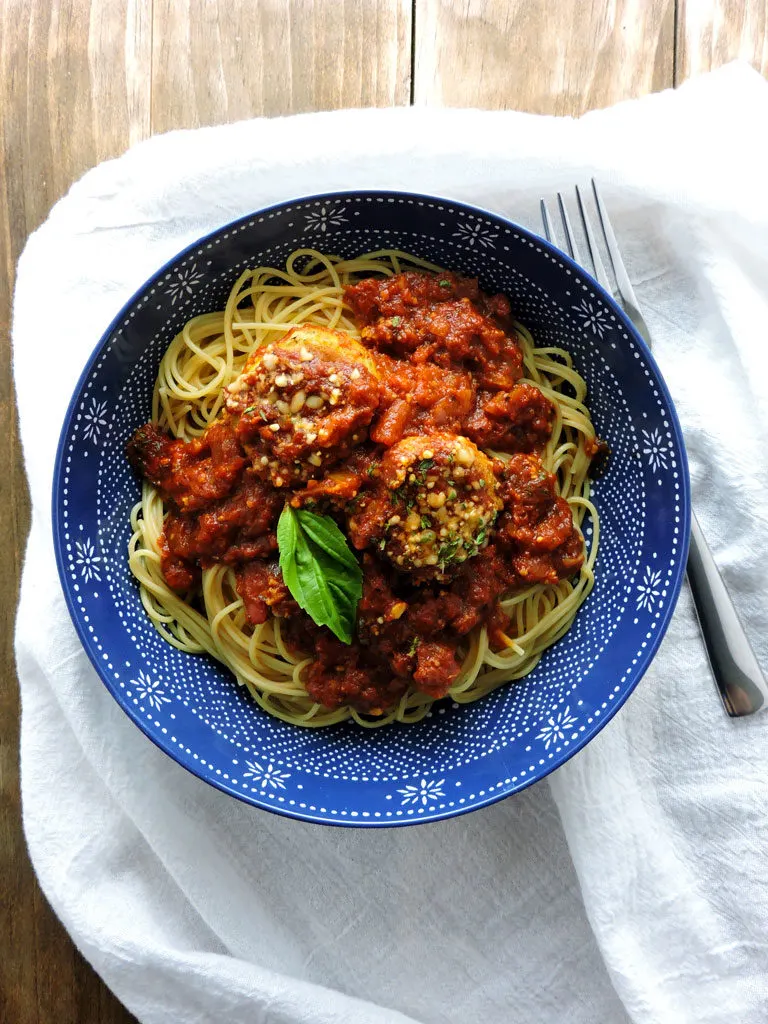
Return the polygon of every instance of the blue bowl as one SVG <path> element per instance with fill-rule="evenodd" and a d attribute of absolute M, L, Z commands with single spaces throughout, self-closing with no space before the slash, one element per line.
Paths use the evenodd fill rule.
<path fill-rule="evenodd" d="M 589 275 L 543 240 L 499 216 L 452 201 L 408 193 L 346 192 L 299 199 L 266 209 L 227 226 L 188 247 L 143 286 L 109 326 L 80 378 L 63 426 L 54 477 L 53 500 L 54 541 L 60 577 L 71 615 L 88 655 L 108 689 L 130 717 L 166 754 L 208 783 L 255 806 L 307 821 L 360 826 L 403 825 L 446 818 L 492 803 L 543 778 L 588 743 L 625 701 L 652 660 L 672 615 L 685 569 L 690 511 L 686 457 L 677 416 L 655 361 L 622 312 Z M 598 434 L 608 440 L 612 452 L 607 473 L 594 486 L 594 499 L 602 519 L 595 587 L 568 634 L 550 649 L 530 676 L 468 706 L 442 702 L 421 723 L 366 730 L 351 722 L 317 731 L 288 725 L 262 712 L 226 670 L 209 658 L 178 652 L 159 637 L 143 610 L 127 561 L 130 511 L 140 492 L 124 456 L 124 442 L 149 416 L 153 383 L 164 348 L 191 316 L 221 307 L 240 271 L 263 264 L 279 266 L 294 249 L 308 246 L 348 258 L 381 247 L 395 247 L 480 279 L 483 288 L 508 294 L 515 312 L 540 343 L 566 346 L 588 383 L 590 406 Z"/>

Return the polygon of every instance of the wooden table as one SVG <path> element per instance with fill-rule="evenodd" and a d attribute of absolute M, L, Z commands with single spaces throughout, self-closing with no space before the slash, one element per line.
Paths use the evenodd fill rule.
<path fill-rule="evenodd" d="M 86 169 L 154 133 L 250 117 L 343 107 L 420 104 L 513 108 L 542 113 L 572 115 L 670 86 L 739 56 L 768 74 L 768 0 L 459 0 L 2 0 L 0 7 L 0 180 L 5 201 L 0 212 L 3 272 L 0 276 L 0 523 L 0 795 L 0 1020 L 5 1024 L 111 1024 L 133 1020 L 81 958 L 41 894 L 28 860 L 21 831 L 18 760 L 18 697 L 12 647 L 15 601 L 28 520 L 28 502 L 18 443 L 10 367 L 9 323 L 15 264 L 28 234 L 43 221 L 51 206 Z"/>

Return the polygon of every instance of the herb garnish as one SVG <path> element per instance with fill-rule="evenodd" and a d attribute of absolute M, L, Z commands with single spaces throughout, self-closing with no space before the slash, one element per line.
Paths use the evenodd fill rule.
<path fill-rule="evenodd" d="M 390 492 L 390 502 L 394 505 L 403 504 L 406 512 L 410 512 L 415 504 L 415 499 L 405 486 L 401 486 L 395 490 Z"/>
<path fill-rule="evenodd" d="M 451 539 L 441 545 L 438 551 L 438 563 L 443 570 L 447 564 L 453 560 L 462 544 L 462 539 L 451 535 Z"/>
<path fill-rule="evenodd" d="M 421 484 L 426 483 L 428 472 L 434 465 L 434 459 L 424 459 L 419 462 L 415 468 L 415 474 L 417 482 Z"/>
<path fill-rule="evenodd" d="M 340 529 L 330 517 L 316 514 L 302 509 L 297 510 L 286 504 L 278 522 L 277 533 L 280 566 L 285 584 L 301 608 L 306 611 L 317 625 L 326 626 L 344 643 L 351 645 L 355 623 L 357 605 L 362 595 L 362 572 Z"/>

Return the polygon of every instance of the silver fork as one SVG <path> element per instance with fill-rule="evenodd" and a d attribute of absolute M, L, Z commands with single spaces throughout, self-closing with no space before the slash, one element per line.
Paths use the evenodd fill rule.
<path fill-rule="evenodd" d="M 690 544 L 687 568 L 690 587 L 713 674 L 725 709 L 732 718 L 746 716 L 768 706 L 768 686 L 697 520 L 692 510 Z M 637 332 L 651 349 L 652 340 L 620 253 L 614 230 L 594 179 L 592 186 L 600 224 L 614 273 L 620 302 Z M 590 218 L 580 188 L 576 186 L 577 203 L 595 278 L 610 295 L 614 291 L 601 257 Z M 568 253 L 576 263 L 586 266 L 580 255 L 569 215 L 562 194 L 558 192 L 557 199 Z M 552 244 L 559 245 L 546 202 L 541 199 L 541 214 L 545 235 Z"/>

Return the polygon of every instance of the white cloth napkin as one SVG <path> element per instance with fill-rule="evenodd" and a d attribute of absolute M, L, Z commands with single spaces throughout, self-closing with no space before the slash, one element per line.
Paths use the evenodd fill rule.
<path fill-rule="evenodd" d="M 421 190 L 473 202 L 536 226 L 537 198 L 596 172 L 601 180 L 687 436 L 696 508 L 762 662 L 768 668 L 768 488 L 768 190 L 765 185 L 768 84 L 744 66 L 732 66 L 679 89 L 570 121 L 515 113 L 415 109 L 341 112 L 237 124 L 153 138 L 85 175 L 32 237 L 19 263 L 13 332 L 21 427 L 34 511 L 16 633 L 22 694 L 22 785 L 26 836 L 42 886 L 81 951 L 141 1022 L 308 1024 L 418 1021 L 427 1024 L 765 1023 L 768 1018 L 767 715 L 734 722 L 724 715 L 714 690 L 687 589 L 659 654 L 634 696 L 604 731 L 546 784 L 455 821 L 370 833 L 305 825 L 247 807 L 194 779 L 153 746 L 125 717 L 94 674 L 70 624 L 55 571 L 49 507 L 54 452 L 65 407 L 85 359 L 116 311 L 158 266 L 199 235 L 264 204 L 325 189 L 377 186 Z"/>

